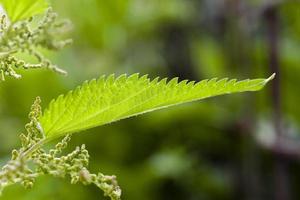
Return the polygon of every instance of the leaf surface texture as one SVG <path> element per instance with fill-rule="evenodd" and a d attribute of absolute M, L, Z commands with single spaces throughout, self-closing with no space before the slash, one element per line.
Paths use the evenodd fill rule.
<path fill-rule="evenodd" d="M 262 89 L 268 81 L 274 78 L 274 75 L 267 79 L 258 79 L 238 81 L 235 79 L 231 80 L 227 79 L 218 79 L 204 80 L 197 83 L 193 81 L 190 82 L 186 80 L 179 82 L 177 78 L 170 80 L 157 78 L 151 81 L 147 76 L 141 76 L 135 74 L 130 76 L 122 75 L 117 78 L 113 75 L 106 77 L 104 76 L 98 79 L 87 82 L 65 95 L 61 95 L 57 99 L 52 101 L 40 119 L 42 127 L 47 138 L 53 138 L 106 124 L 130 117 L 160 109 L 175 105 L 207 98 L 220 95 L 250 91 L 256 91 Z"/>
<path fill-rule="evenodd" d="M 19 20 L 23 20 L 44 12 L 47 8 L 48 7 L 48 3 L 44 0 L 0 0 L 0 4 L 1 4 L 12 22 L 15 22 Z"/>

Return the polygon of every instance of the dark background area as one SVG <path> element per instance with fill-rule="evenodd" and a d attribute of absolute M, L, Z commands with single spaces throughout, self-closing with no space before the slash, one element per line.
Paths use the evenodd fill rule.
<path fill-rule="evenodd" d="M 44 70 L 23 72 L 23 80 L 8 80 L 0 85 L 0 163 L 4 163 L 9 157 L 11 150 L 20 146 L 18 136 L 24 129 L 30 107 L 36 96 L 41 96 L 44 108 L 55 97 L 74 88 L 85 80 L 99 77 L 104 74 L 131 74 L 137 72 L 154 76 L 198 80 L 216 77 L 225 77 L 242 79 L 247 78 L 267 77 L 276 71 L 277 77 L 264 91 L 214 98 L 203 102 L 193 103 L 137 117 L 87 131 L 81 134 L 75 134 L 69 146 L 69 151 L 84 142 L 91 153 L 91 170 L 116 175 L 123 191 L 123 199 L 140 200 L 259 200 L 273 199 L 278 200 L 300 199 L 300 137 L 299 133 L 300 119 L 299 94 L 300 62 L 300 2 L 288 0 L 146 0 L 53 0 L 52 5 L 61 17 L 69 18 L 74 24 L 73 38 L 75 43 L 69 48 L 57 53 L 45 52 L 53 61 L 68 71 L 69 75 L 65 77 Z M 70 185 L 69 181 L 45 176 L 38 179 L 33 189 L 27 191 L 20 186 L 12 186 L 6 189 L 1 199 L 19 200 L 105 199 L 100 190 L 93 186 Z"/>

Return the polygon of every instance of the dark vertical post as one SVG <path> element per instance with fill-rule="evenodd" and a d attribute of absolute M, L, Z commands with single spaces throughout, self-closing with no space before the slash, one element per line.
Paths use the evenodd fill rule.
<path fill-rule="evenodd" d="M 167 64 L 169 71 L 169 75 L 172 77 L 180 77 L 180 79 L 198 80 L 190 55 L 189 38 L 189 32 L 192 30 L 179 24 L 170 24 L 165 26 L 164 31 L 164 51 Z"/>
<path fill-rule="evenodd" d="M 276 147 L 279 151 L 281 147 L 281 140 L 284 136 L 284 133 L 282 125 L 281 99 L 281 93 L 280 86 L 281 76 L 279 60 L 279 19 L 277 7 L 275 5 L 268 7 L 265 13 L 265 17 L 267 25 L 267 32 L 269 52 L 269 61 L 270 69 L 272 73 L 276 73 L 276 78 L 272 84 L 272 100 L 274 129 L 277 137 L 277 142 Z M 288 183 L 289 185 L 288 178 L 287 161 L 280 155 L 278 153 L 275 157 L 275 164 L 274 168 L 275 178 L 275 188 L 274 190 L 275 200 L 286 200 L 290 199 Z"/>

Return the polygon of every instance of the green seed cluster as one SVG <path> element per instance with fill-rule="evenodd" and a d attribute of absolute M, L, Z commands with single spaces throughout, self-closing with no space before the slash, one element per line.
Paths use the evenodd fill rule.
<path fill-rule="evenodd" d="M 15 70 L 19 68 L 28 69 L 46 68 L 61 74 L 66 74 L 66 72 L 55 65 L 38 51 L 38 48 L 45 48 L 45 49 L 57 51 L 72 43 L 72 39 L 63 39 L 62 37 L 70 28 L 70 22 L 66 21 L 57 21 L 57 14 L 52 11 L 53 10 L 49 8 L 43 19 L 39 23 L 38 27 L 32 28 L 34 26 L 32 22 L 33 18 L 23 21 L 19 21 L 10 25 L 7 15 L 3 15 L 0 20 L 0 80 L 4 81 L 6 76 L 10 76 L 17 79 L 21 78 L 21 75 L 17 74 Z M 17 57 L 17 53 L 24 53 L 34 57 L 37 61 L 37 63 L 29 63 Z"/>
<path fill-rule="evenodd" d="M 70 177 L 72 184 L 83 183 L 81 184 L 88 185 L 93 184 L 105 192 L 104 194 L 114 200 L 121 200 L 121 190 L 116 180 L 116 176 L 106 176 L 101 173 L 97 174 L 93 174 L 88 171 L 89 159 L 89 154 L 84 145 L 78 147 L 72 152 L 66 155 L 61 155 L 63 151 L 67 146 L 71 138 L 69 134 L 53 147 L 55 148 L 48 151 L 44 150 L 42 146 L 45 141 L 45 137 L 41 126 L 38 121 L 41 114 L 42 114 L 40 105 L 41 101 L 38 96 L 32 106 L 29 115 L 30 122 L 24 126 L 28 134 L 22 134 L 20 135 L 22 146 L 19 150 L 13 150 L 11 160 L 4 166 L 0 172 L 0 191 L 6 186 L 17 183 L 21 183 L 26 188 L 31 188 L 33 185 L 36 178 L 42 175 L 50 175 L 61 178 Z"/>
<path fill-rule="evenodd" d="M 25 128 L 27 133 L 26 135 L 22 133 L 20 136 L 20 138 L 22 145 L 21 151 L 25 152 L 27 150 L 37 144 L 44 138 L 44 134 L 40 124 L 38 120 L 42 113 L 41 107 L 40 105 L 41 101 L 40 97 L 37 97 L 34 102 L 32 106 L 31 105 L 31 110 L 28 116 L 28 117 L 30 120 L 30 122 L 25 125 Z"/>
<path fill-rule="evenodd" d="M 4 166 L 0 172 L 0 191 L 5 187 L 9 185 L 17 183 L 21 183 L 25 188 L 31 188 L 33 185 L 35 179 L 39 174 L 30 169 L 28 165 L 28 160 L 30 160 L 30 156 L 27 157 L 27 152 L 30 152 L 43 138 L 43 133 L 39 125 L 38 119 L 41 114 L 40 99 L 38 96 L 35 101 L 31 108 L 31 113 L 30 111 L 29 116 L 30 122 L 24 126 L 27 131 L 27 135 L 23 134 L 20 135 L 22 146 L 19 150 L 13 150 L 11 160 Z M 39 148 L 35 153 L 43 151 Z"/>

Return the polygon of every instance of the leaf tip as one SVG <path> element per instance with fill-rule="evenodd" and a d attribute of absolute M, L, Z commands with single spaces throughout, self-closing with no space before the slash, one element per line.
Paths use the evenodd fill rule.
<path fill-rule="evenodd" d="M 267 80 L 266 78 L 266 82 L 268 82 L 272 80 L 276 77 L 276 73 L 273 73 Z"/>

